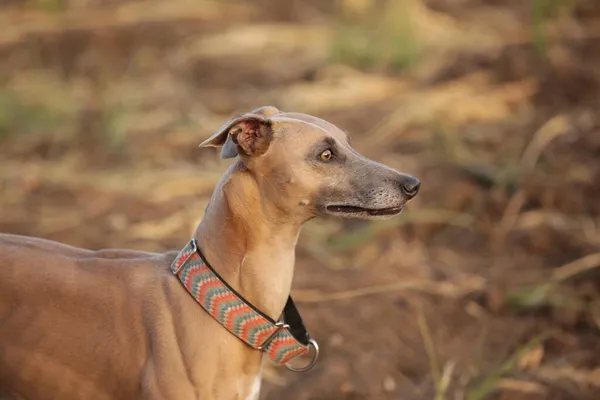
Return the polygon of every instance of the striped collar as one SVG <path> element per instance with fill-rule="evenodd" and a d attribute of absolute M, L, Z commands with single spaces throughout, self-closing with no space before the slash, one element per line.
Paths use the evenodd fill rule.
<path fill-rule="evenodd" d="M 313 367 L 319 354 L 319 349 L 316 341 L 311 338 L 305 328 L 300 315 L 290 295 L 279 321 L 275 321 L 256 308 L 232 288 L 225 281 L 209 264 L 199 250 L 195 239 L 192 239 L 179 253 L 170 266 L 171 271 L 180 281 L 188 292 L 203 309 L 231 333 L 254 349 L 264 352 L 274 361 L 284 365 L 289 369 L 295 371 L 307 371 Z M 312 360 L 307 366 L 300 368 L 293 367 L 287 363 L 294 358 L 308 354 L 311 346 L 315 349 Z"/>

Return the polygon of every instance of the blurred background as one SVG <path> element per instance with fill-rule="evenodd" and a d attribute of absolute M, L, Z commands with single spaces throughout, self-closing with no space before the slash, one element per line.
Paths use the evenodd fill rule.
<path fill-rule="evenodd" d="M 311 333 L 322 345 L 322 358 L 313 371 L 297 375 L 266 361 L 262 399 L 428 399 L 441 400 L 600 399 L 600 273 L 600 139 L 600 3 L 593 0 L 268 0 L 245 1 L 173 0 L 2 0 L 0 10 L 0 231 L 38 236 L 88 248 L 121 247 L 157 251 L 180 249 L 200 220 L 211 191 L 230 161 L 221 161 L 214 149 L 197 149 L 197 145 L 234 114 L 265 105 L 317 115 L 350 132 L 355 148 L 369 157 L 421 178 L 423 191 L 399 218 L 381 222 L 323 219 L 309 222 L 299 241 L 293 293 Z"/>

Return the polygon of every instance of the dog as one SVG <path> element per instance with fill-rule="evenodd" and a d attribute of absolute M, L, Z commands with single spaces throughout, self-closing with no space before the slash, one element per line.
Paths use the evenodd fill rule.
<path fill-rule="evenodd" d="M 420 180 L 366 158 L 353 149 L 345 132 L 329 122 L 307 114 L 280 111 L 268 105 L 233 118 L 199 146 L 221 148 L 221 157 L 234 160 L 217 185 L 206 208 L 204 217 L 184 250 L 159 254 L 128 250 L 86 250 L 43 239 L 6 234 L 0 235 L 0 398 L 37 400 L 56 399 L 116 400 L 258 399 L 261 383 L 261 362 L 263 353 L 280 357 L 284 347 L 273 349 L 273 340 L 294 342 L 287 350 L 306 355 L 316 344 L 304 330 L 290 297 L 295 258 L 295 247 L 303 223 L 320 215 L 366 219 L 381 219 L 396 216 L 419 191 Z M 203 304 L 207 297 L 228 299 L 225 305 Z M 230 316 L 241 310 L 250 316 L 246 319 Z M 236 319 L 239 327 L 226 326 Z M 227 313 L 228 323 L 218 319 Z M 193 290 L 204 291 L 204 298 Z"/>

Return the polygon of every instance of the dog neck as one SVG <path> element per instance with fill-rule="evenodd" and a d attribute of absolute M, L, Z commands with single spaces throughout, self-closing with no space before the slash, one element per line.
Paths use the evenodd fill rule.
<path fill-rule="evenodd" d="M 291 289 L 295 258 L 295 247 L 302 225 L 295 222 L 286 222 L 279 211 L 265 197 L 255 176 L 239 161 L 230 167 L 217 186 L 206 209 L 204 218 L 194 234 L 199 247 L 207 260 L 223 279 L 257 308 L 275 320 L 279 318 Z"/>

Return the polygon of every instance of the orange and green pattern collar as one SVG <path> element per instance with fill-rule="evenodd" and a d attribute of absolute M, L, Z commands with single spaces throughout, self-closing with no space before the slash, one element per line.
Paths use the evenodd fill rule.
<path fill-rule="evenodd" d="M 289 369 L 296 371 L 304 371 L 312 368 L 318 355 L 318 345 L 310 336 L 304 326 L 301 318 L 291 297 L 289 297 L 278 323 L 257 309 L 226 283 L 204 258 L 197 247 L 196 240 L 192 239 L 179 253 L 171 265 L 171 272 L 177 276 L 185 288 L 199 305 L 231 333 L 253 348 L 265 352 L 275 362 L 286 365 Z M 303 355 L 308 354 L 311 346 L 315 349 L 313 359 L 308 366 L 301 368 L 290 367 L 287 363 L 294 358 Z"/>

